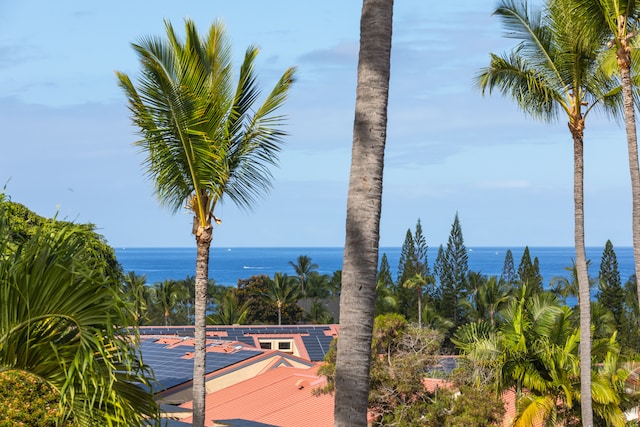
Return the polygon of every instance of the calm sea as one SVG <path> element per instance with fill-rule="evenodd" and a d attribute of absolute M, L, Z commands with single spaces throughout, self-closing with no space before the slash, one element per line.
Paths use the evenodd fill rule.
<path fill-rule="evenodd" d="M 289 261 L 295 262 L 299 255 L 309 256 L 318 267 L 318 272 L 330 274 L 342 268 L 343 248 L 307 247 L 283 248 L 222 248 L 212 247 L 211 251 L 209 275 L 218 284 L 236 286 L 238 279 L 245 279 L 254 275 L 265 274 L 272 277 L 277 272 L 294 275 L 294 269 L 289 265 Z M 125 271 L 133 271 L 139 275 L 146 275 L 147 283 L 154 283 L 169 279 L 182 279 L 195 274 L 195 260 L 196 252 L 195 248 L 116 248 L 116 255 Z M 537 256 L 544 283 L 548 284 L 551 279 L 558 276 L 569 277 L 571 273 L 565 269 L 572 267 L 576 252 L 570 247 L 529 247 L 532 259 Z M 490 247 L 468 247 L 469 269 L 487 275 L 500 275 L 503 267 L 506 251 L 511 248 L 516 270 L 520 262 L 524 248 Z M 632 247 L 622 247 L 615 250 L 623 283 L 634 273 L 633 252 Z M 598 275 L 603 248 L 589 247 L 586 256 L 590 260 L 589 273 L 592 278 Z M 386 252 L 395 279 L 401 249 L 398 247 L 381 247 L 380 256 Z M 432 267 L 437 255 L 437 248 L 429 248 L 428 263 Z"/>

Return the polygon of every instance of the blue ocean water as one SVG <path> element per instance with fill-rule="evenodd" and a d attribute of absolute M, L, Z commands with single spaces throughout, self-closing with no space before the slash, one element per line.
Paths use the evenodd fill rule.
<path fill-rule="evenodd" d="M 245 279 L 254 275 L 265 274 L 272 277 L 277 272 L 294 275 L 294 269 L 289 265 L 289 261 L 295 262 L 299 255 L 309 256 L 317 266 L 320 273 L 330 274 L 342 268 L 343 248 L 335 247 L 251 248 L 225 248 L 211 247 L 209 276 L 221 285 L 235 286 L 239 279 Z M 195 262 L 196 252 L 195 248 L 116 248 L 116 255 L 124 270 L 146 275 L 147 283 L 154 283 L 169 279 L 182 279 L 195 274 Z M 565 270 L 572 267 L 576 252 L 570 247 L 529 247 L 531 258 L 537 257 L 544 283 L 548 284 L 553 277 L 570 277 L 570 271 Z M 508 248 L 512 251 L 515 267 L 517 269 L 525 247 L 514 248 L 500 247 L 468 247 L 469 269 L 487 275 L 500 275 L 504 264 L 505 255 Z M 633 251 L 631 247 L 615 248 L 619 269 L 623 283 L 634 273 Z M 591 277 L 596 277 L 604 248 L 588 247 L 586 259 L 590 260 L 589 273 Z M 386 254 L 395 279 L 401 248 L 398 247 L 381 247 L 379 255 Z M 437 248 L 429 248 L 428 263 L 431 268 L 437 256 Z"/>

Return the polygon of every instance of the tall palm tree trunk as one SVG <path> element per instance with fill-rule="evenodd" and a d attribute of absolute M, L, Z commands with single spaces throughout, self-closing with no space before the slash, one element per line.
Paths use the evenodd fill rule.
<path fill-rule="evenodd" d="M 421 288 L 419 285 L 418 290 L 418 323 L 420 328 L 422 328 L 422 313 L 421 294 Z"/>
<path fill-rule="evenodd" d="M 282 325 L 282 302 L 278 301 L 277 305 L 278 311 L 278 324 L 279 326 Z"/>
<path fill-rule="evenodd" d="M 337 349 L 334 427 L 367 427 L 367 409 L 369 390 L 369 376 L 379 242 L 379 231 L 386 132 L 392 26 L 393 0 L 363 0 L 360 30 L 360 46 L 351 167 L 347 207 L 346 232 L 340 305 L 340 332 Z"/>
<path fill-rule="evenodd" d="M 584 122 L 582 117 L 578 117 L 569 124 L 574 143 L 574 235 L 576 255 L 576 268 L 579 291 L 580 327 L 580 376 L 582 425 L 586 427 L 593 427 L 593 420 L 591 385 L 591 336 L 590 293 L 586 257 L 584 233 L 584 173 L 583 144 Z"/>
<path fill-rule="evenodd" d="M 632 86 L 630 71 L 631 60 L 630 53 L 625 44 L 617 50 L 618 65 L 620 73 L 623 98 L 623 104 L 628 151 L 632 196 L 632 235 L 635 271 L 637 276 L 640 271 L 640 170 L 638 156 L 637 133 L 635 121 L 635 110 L 633 101 Z M 636 277 L 636 285 L 640 287 L 640 282 Z M 640 292 L 638 292 L 638 299 L 640 304 Z"/>
<path fill-rule="evenodd" d="M 195 329 L 195 349 L 193 379 L 193 427 L 203 427 L 204 423 L 206 394 L 205 377 L 206 373 L 206 315 L 208 272 L 210 249 L 213 228 L 210 224 L 203 227 L 194 227 L 197 247 L 195 289 L 195 311 L 194 315 Z M 193 220 L 197 223 L 197 218 Z"/>

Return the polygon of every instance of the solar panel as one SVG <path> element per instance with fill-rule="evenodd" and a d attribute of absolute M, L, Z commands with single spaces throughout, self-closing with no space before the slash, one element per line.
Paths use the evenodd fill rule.
<path fill-rule="evenodd" d="M 226 341 L 237 341 L 252 346 L 256 345 L 253 336 L 258 335 L 296 335 L 300 334 L 301 338 L 311 361 L 322 361 L 329 349 L 334 337 L 325 333 L 331 329 L 329 325 L 288 325 L 284 326 L 266 325 L 260 325 L 258 326 L 207 326 L 207 332 L 210 337 L 215 336 L 217 332 L 220 335 L 218 339 Z M 193 337 L 193 326 L 175 327 L 147 327 L 140 330 L 141 335 L 162 335 L 182 337 Z"/>
<path fill-rule="evenodd" d="M 175 347 L 169 347 L 164 343 L 159 343 L 154 339 L 143 339 L 140 345 L 144 363 L 153 369 L 156 381 L 153 385 L 154 390 L 159 391 L 190 381 L 193 377 L 193 358 L 183 358 L 185 354 L 194 352 L 193 346 L 185 345 L 179 345 Z M 259 350 L 240 350 L 228 353 L 208 352 L 206 360 L 206 374 L 211 373 L 226 367 L 263 353 Z"/>

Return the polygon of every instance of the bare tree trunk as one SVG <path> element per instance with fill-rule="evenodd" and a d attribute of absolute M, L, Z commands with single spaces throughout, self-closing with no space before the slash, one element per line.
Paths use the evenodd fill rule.
<path fill-rule="evenodd" d="M 205 380 L 206 370 L 206 313 L 208 278 L 208 271 L 210 250 L 210 246 L 212 239 L 212 225 L 207 225 L 203 227 L 193 227 L 196 231 L 197 254 L 196 261 L 195 296 L 195 311 L 194 315 L 195 325 L 195 349 L 193 379 L 193 427 L 204 427 L 206 392 Z"/>
<path fill-rule="evenodd" d="M 632 86 L 632 82 L 630 74 L 630 57 L 626 56 L 624 50 L 618 53 L 623 97 L 623 103 L 628 149 L 629 164 L 631 181 L 632 199 L 632 232 L 635 273 L 636 275 L 636 285 L 640 287 L 640 281 L 637 276 L 640 271 L 640 172 L 638 156 L 637 134 L 635 120 L 635 110 L 633 102 Z M 638 291 L 638 299 L 640 305 L 640 291 Z M 625 55 L 622 59 L 620 59 L 620 55 Z"/>
<path fill-rule="evenodd" d="M 580 116 L 574 123 L 569 125 L 572 133 L 574 144 L 574 235 L 576 255 L 576 272 L 578 284 L 580 319 L 580 343 L 579 347 L 580 355 L 580 380 L 582 425 L 586 427 L 593 427 L 592 395 L 591 390 L 591 322 L 590 291 L 586 257 L 584 231 L 584 177 L 583 144 L 584 122 Z"/>
<path fill-rule="evenodd" d="M 384 157 L 386 134 L 393 6 L 393 0 L 363 0 L 360 30 L 360 47 L 351 168 L 347 206 L 346 235 L 342 279 L 342 290 L 340 304 L 340 330 L 337 349 L 334 426 L 339 427 L 367 427 L 367 413 L 372 332 L 375 302 Z"/>

